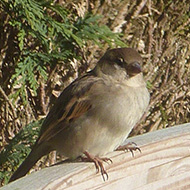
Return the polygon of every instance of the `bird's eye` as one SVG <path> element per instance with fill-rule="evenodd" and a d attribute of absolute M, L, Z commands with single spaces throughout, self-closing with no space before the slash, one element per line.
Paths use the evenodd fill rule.
<path fill-rule="evenodd" d="M 124 59 L 122 58 L 118 58 L 117 60 L 116 58 L 116 63 L 119 65 L 123 65 L 124 61 Z"/>

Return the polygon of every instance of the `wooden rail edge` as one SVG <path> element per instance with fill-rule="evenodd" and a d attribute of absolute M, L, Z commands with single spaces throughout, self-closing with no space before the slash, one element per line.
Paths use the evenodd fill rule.
<path fill-rule="evenodd" d="M 60 190 L 64 189 L 68 190 L 99 189 L 111 190 L 115 189 L 140 190 L 173 190 L 190 189 L 190 123 L 185 124 L 156 131 L 130 138 L 124 143 L 133 142 L 138 144 L 141 149 L 142 153 L 136 152 L 133 158 L 130 152 L 122 152 L 116 151 L 109 154 L 106 156 L 111 158 L 113 162 L 112 164 L 104 163 L 109 176 L 109 180 L 103 181 L 101 174 L 97 174 L 93 163 L 84 163 L 80 162 L 76 163 L 66 163 L 46 168 L 15 181 L 1 188 L 0 190 L 44 190 Z"/>

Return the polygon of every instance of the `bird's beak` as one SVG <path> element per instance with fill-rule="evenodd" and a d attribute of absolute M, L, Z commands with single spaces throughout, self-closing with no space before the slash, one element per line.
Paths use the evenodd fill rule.
<path fill-rule="evenodd" d="M 143 71 L 142 70 L 140 64 L 138 62 L 134 62 L 130 64 L 127 66 L 127 71 L 129 75 L 130 76 L 134 76 L 139 73 Z"/>

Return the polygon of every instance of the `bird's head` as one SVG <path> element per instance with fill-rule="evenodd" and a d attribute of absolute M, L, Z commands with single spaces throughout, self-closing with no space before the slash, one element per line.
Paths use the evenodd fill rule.
<path fill-rule="evenodd" d="M 128 78 L 135 76 L 140 73 L 142 72 L 141 66 L 142 64 L 142 59 L 138 52 L 135 50 L 131 48 L 115 48 L 117 49 L 112 49 L 108 50 L 98 62 L 96 68 L 97 66 L 98 70 L 100 69 L 104 74 L 113 76 L 113 77 L 118 75 L 121 77 L 124 75 Z"/>

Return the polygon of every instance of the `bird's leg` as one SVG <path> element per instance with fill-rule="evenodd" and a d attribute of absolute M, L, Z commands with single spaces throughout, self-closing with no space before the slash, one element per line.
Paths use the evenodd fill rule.
<path fill-rule="evenodd" d="M 115 150 L 118 151 L 130 151 L 131 152 L 133 157 L 134 157 L 134 155 L 133 151 L 139 150 L 137 151 L 141 152 L 141 150 L 137 145 L 137 144 L 133 142 L 130 142 L 125 145 L 121 146 L 120 146 Z"/>
<path fill-rule="evenodd" d="M 82 157 L 82 160 L 88 162 L 94 162 L 97 172 L 98 173 L 100 171 L 104 181 L 106 180 L 104 176 L 105 175 L 108 181 L 108 175 L 103 165 L 103 162 L 108 162 L 109 160 L 112 164 L 112 160 L 109 158 L 105 158 L 107 157 L 102 158 L 95 156 L 94 156 L 90 154 L 86 151 L 84 153 L 86 156 L 86 158 Z"/>

